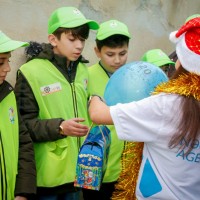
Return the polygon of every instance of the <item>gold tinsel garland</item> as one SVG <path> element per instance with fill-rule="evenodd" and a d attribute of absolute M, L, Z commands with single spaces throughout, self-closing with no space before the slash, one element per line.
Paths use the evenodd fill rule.
<path fill-rule="evenodd" d="M 136 200 L 135 192 L 138 175 L 141 162 L 142 158 L 143 143 L 131 142 L 127 142 L 125 146 L 125 148 L 122 155 L 122 169 L 118 182 L 115 187 L 117 190 L 113 193 L 112 200 Z M 158 94 L 162 92 L 166 93 L 177 94 L 182 95 L 188 97 L 193 97 L 197 100 L 200 101 L 200 76 L 199 76 L 195 74 L 192 73 L 188 74 L 183 74 L 181 75 L 177 78 L 161 84 L 157 86 L 155 90 L 152 94 Z"/>
<path fill-rule="evenodd" d="M 170 81 L 163 83 L 156 87 L 155 92 L 151 93 L 153 94 L 157 94 L 162 92 L 166 93 L 183 95 L 184 96 L 189 97 L 193 96 L 196 100 L 200 101 L 200 76 L 192 73 L 190 74 L 183 74 L 178 77 L 178 78 L 170 80 Z"/>
<path fill-rule="evenodd" d="M 144 143 L 138 142 L 126 142 L 124 152 L 123 150 L 122 157 L 122 161 L 121 159 L 122 165 L 122 170 L 119 177 L 118 182 L 115 187 L 115 192 L 113 193 L 112 200 L 136 200 L 135 192 L 138 175 L 142 158 L 143 144 Z"/>

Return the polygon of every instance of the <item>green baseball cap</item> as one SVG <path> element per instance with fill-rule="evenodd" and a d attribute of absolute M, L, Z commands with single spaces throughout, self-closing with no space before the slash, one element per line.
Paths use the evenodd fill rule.
<path fill-rule="evenodd" d="M 0 53 L 3 53 L 10 52 L 18 48 L 28 46 L 29 44 L 30 43 L 24 42 L 13 40 L 7 36 L 1 31 L 0 32 Z"/>
<path fill-rule="evenodd" d="M 151 63 L 159 67 L 163 66 L 164 65 L 170 64 L 175 65 L 175 63 L 171 60 L 170 59 L 161 49 L 153 49 L 148 51 L 143 55 L 141 60 L 144 61 Z"/>
<path fill-rule="evenodd" d="M 100 27 L 97 32 L 96 39 L 101 40 L 105 39 L 113 35 L 119 34 L 121 35 L 128 36 L 126 37 L 131 38 L 130 34 L 128 30 L 128 27 L 123 23 L 119 21 L 115 20 L 111 20 L 104 22 L 100 24 Z"/>
<path fill-rule="evenodd" d="M 185 20 L 185 23 L 194 18 L 199 17 L 200 17 L 200 14 L 194 14 L 190 16 Z"/>
<path fill-rule="evenodd" d="M 85 17 L 77 8 L 73 7 L 63 7 L 56 9 L 51 15 L 48 21 L 48 33 L 50 34 L 52 33 L 60 27 L 67 28 L 74 28 L 80 26 L 84 24 L 88 24 L 90 29 L 97 30 L 99 27 L 98 23 L 96 21 L 87 19 Z"/>

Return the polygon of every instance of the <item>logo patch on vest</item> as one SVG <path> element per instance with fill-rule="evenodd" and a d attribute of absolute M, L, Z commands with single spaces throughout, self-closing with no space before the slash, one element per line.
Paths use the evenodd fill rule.
<path fill-rule="evenodd" d="M 11 106 L 8 111 L 9 115 L 9 116 L 10 121 L 13 125 L 15 121 L 15 113 L 13 108 Z"/>
<path fill-rule="evenodd" d="M 88 83 L 88 79 L 84 79 L 83 81 L 84 89 L 87 90 Z"/>
<path fill-rule="evenodd" d="M 61 91 L 62 89 L 61 85 L 58 81 L 58 83 L 55 83 L 50 85 L 44 86 L 40 88 L 42 95 L 43 96 L 45 96 L 51 94 L 55 92 Z"/>

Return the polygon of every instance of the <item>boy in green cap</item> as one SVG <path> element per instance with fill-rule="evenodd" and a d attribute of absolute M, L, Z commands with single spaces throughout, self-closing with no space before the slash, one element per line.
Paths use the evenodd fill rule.
<path fill-rule="evenodd" d="M 19 115 L 18 114 L 18 110 L 16 104 L 16 99 L 12 87 L 6 80 L 7 73 L 11 71 L 9 60 L 11 56 L 11 52 L 14 50 L 28 45 L 28 43 L 13 40 L 0 31 L 0 123 L 0 175 L 1 179 L 0 184 L 0 200 L 9 200 L 14 199 L 14 195 L 16 200 L 26 200 L 32 197 L 36 192 L 36 173 L 34 155 L 33 145 L 29 134 Z"/>
<path fill-rule="evenodd" d="M 128 48 L 129 44 L 130 34 L 126 25 L 120 21 L 114 20 L 110 20 L 101 24 L 97 32 L 96 39 L 96 45 L 94 49 L 97 56 L 100 59 L 99 62 L 92 66 L 88 68 L 89 74 L 89 93 L 98 95 L 103 96 L 106 85 L 113 73 L 123 65 L 126 63 L 128 54 Z M 107 200 L 111 199 L 112 194 L 121 171 L 121 158 L 125 142 L 118 140 L 114 127 L 115 126 L 107 126 L 110 130 L 111 134 L 111 143 L 106 172 L 105 173 L 100 191 L 89 190 L 83 189 L 84 200 Z"/>
<path fill-rule="evenodd" d="M 78 200 L 80 195 L 80 191 L 74 187 L 75 174 L 78 152 L 84 138 L 88 131 L 89 120 L 87 110 L 88 91 L 87 93 L 88 73 L 87 68 L 81 55 L 90 29 L 99 29 L 98 23 L 92 20 L 88 20 L 77 8 L 71 7 L 62 7 L 55 10 L 51 15 L 48 22 L 48 36 L 49 44 L 41 44 L 35 43 L 29 48 L 25 50 L 28 57 L 28 62 L 20 67 L 16 84 L 16 92 L 18 104 L 22 115 L 28 128 L 31 132 L 31 136 L 34 142 L 37 173 L 37 194 L 39 200 L 53 199 L 60 200 Z"/>
<path fill-rule="evenodd" d="M 153 49 L 148 51 L 142 56 L 141 60 L 147 62 L 151 63 L 161 68 L 169 78 L 170 78 L 175 70 L 175 62 L 174 62 L 169 58 L 167 54 L 166 54 L 160 49 Z"/>

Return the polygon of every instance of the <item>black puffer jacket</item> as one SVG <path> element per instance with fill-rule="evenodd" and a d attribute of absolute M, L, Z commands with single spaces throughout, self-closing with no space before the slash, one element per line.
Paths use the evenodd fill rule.
<path fill-rule="evenodd" d="M 19 195 L 27 197 L 29 199 L 35 199 L 34 195 L 36 192 L 36 172 L 34 156 L 33 144 L 27 129 L 25 125 L 21 119 L 20 115 L 18 116 L 19 122 L 19 152 L 18 169 L 18 173 L 16 181 L 15 195 Z M 0 86 L 0 102 L 8 96 L 13 90 L 12 86 L 8 83 L 5 80 Z"/>

